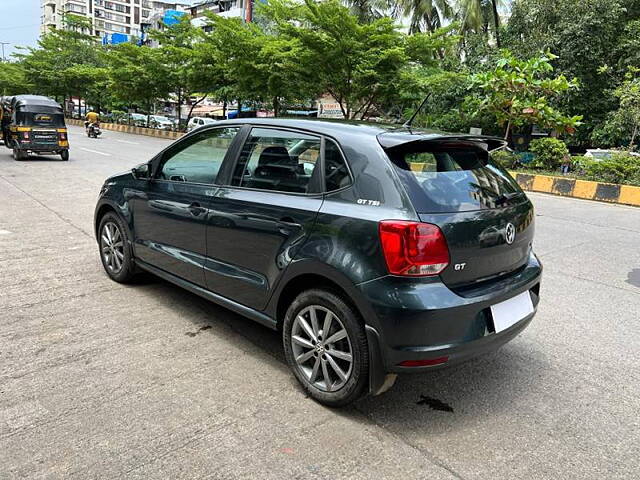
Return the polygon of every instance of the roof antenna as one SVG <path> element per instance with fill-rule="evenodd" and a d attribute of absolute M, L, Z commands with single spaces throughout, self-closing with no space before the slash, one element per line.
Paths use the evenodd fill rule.
<path fill-rule="evenodd" d="M 411 128 L 411 125 L 413 121 L 418 114 L 422 109 L 427 102 L 431 95 L 431 93 L 428 93 L 418 108 L 413 114 L 410 119 L 406 121 L 403 125 L 404 128 Z"/>

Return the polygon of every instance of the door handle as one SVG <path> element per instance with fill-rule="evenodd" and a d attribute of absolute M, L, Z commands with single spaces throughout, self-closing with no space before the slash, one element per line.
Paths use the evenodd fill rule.
<path fill-rule="evenodd" d="M 203 213 L 207 210 L 199 204 L 201 203 L 196 202 L 192 202 L 188 207 L 188 208 L 192 215 L 197 216 L 198 216 Z"/>
<path fill-rule="evenodd" d="M 291 217 L 284 217 L 279 220 L 278 229 L 281 234 L 288 236 L 295 230 L 300 228 L 300 224 L 296 223 Z"/>
<path fill-rule="evenodd" d="M 279 223 L 286 226 L 294 227 L 298 227 L 300 225 L 294 221 L 293 218 L 289 217 L 282 217 L 281 219 L 280 217 Z"/>

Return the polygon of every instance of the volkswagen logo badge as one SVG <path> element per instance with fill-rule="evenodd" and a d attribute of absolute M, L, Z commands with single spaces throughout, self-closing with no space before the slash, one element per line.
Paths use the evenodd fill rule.
<path fill-rule="evenodd" d="M 506 224 L 504 234 L 506 243 L 510 245 L 514 242 L 516 234 L 516 230 L 515 226 L 511 223 Z"/>

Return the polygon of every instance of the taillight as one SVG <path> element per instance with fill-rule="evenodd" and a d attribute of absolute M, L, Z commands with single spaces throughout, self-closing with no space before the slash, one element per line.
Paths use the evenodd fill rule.
<path fill-rule="evenodd" d="M 438 275 L 449 265 L 449 253 L 447 244 L 443 234 L 439 227 L 433 224 L 395 220 L 386 220 L 379 223 L 379 233 L 382 247 L 389 272 L 394 275 L 409 276 L 423 276 Z"/>

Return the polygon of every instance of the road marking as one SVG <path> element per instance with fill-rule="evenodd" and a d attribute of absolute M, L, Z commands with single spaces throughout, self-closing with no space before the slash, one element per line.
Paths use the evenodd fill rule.
<path fill-rule="evenodd" d="M 130 144 L 134 145 L 138 145 L 139 143 L 140 142 L 135 142 L 123 140 L 120 140 L 116 139 L 115 141 L 122 143 Z"/>
<path fill-rule="evenodd" d="M 82 150 L 93 153 L 105 156 L 111 156 L 111 154 L 106 153 L 89 149 L 82 147 L 81 148 Z"/>

